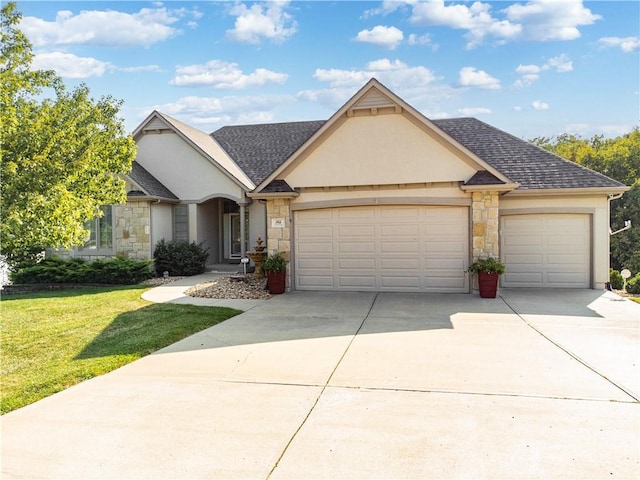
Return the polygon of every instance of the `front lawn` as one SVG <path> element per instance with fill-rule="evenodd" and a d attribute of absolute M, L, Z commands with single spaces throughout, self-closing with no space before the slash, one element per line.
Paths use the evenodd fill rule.
<path fill-rule="evenodd" d="M 3 414 L 31 403 L 90 378 L 106 373 L 208 327 L 213 326 L 241 312 L 227 308 L 169 304 L 153 304 L 139 298 L 146 287 L 129 286 L 125 287 L 110 287 L 6 296 L 0 303 L 2 323 L 0 343 L 2 358 L 0 373 L 2 385 L 0 411 Z"/>

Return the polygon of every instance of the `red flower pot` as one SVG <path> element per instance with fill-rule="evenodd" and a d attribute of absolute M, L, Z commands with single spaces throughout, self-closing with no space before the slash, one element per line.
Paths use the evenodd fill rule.
<path fill-rule="evenodd" d="M 489 273 L 480 271 L 478 274 L 478 281 L 480 297 L 483 298 L 496 298 L 499 276 L 497 272 Z"/>
<path fill-rule="evenodd" d="M 275 272 L 270 271 L 266 272 L 267 278 L 267 283 L 268 289 L 270 294 L 281 294 L 285 292 L 286 286 L 286 271 Z"/>

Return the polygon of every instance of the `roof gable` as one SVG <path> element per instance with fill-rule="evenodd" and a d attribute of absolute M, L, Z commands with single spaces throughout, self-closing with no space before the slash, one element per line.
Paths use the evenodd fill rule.
<path fill-rule="evenodd" d="M 133 133 L 134 140 L 138 141 L 142 135 L 153 133 L 163 133 L 172 132 L 178 135 L 196 150 L 212 164 L 236 182 L 249 189 L 255 188 L 255 185 L 247 175 L 233 160 L 223 148 L 217 143 L 213 137 L 201 131 L 167 115 L 160 112 L 154 111 L 140 125 Z"/>
<path fill-rule="evenodd" d="M 502 182 L 515 186 L 509 178 L 469 150 L 465 146 L 449 136 L 442 130 L 438 128 L 429 120 L 399 97 L 392 92 L 374 78 L 365 85 L 310 137 L 284 162 L 267 176 L 254 191 L 258 192 L 265 188 L 269 183 L 285 173 L 289 174 L 304 156 L 306 151 L 314 148 L 325 139 L 332 130 L 347 118 L 365 115 L 376 115 L 386 113 L 401 113 L 409 118 L 414 122 L 455 153 L 457 158 L 467 163 L 476 170 L 487 170 Z"/>

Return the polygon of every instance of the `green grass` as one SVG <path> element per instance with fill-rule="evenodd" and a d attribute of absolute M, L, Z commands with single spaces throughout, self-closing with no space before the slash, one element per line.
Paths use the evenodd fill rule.
<path fill-rule="evenodd" d="M 635 302 L 640 304 L 640 297 L 630 297 L 630 301 L 631 300 Z"/>
<path fill-rule="evenodd" d="M 201 330 L 225 320 L 241 312 L 230 308 L 167 304 L 152 304 L 139 298 L 146 286 L 98 288 L 6 296 L 0 301 L 1 327 L 1 366 L 0 370 L 1 388 L 0 410 L 3 414 L 31 403 L 85 380 L 111 371 Z"/>

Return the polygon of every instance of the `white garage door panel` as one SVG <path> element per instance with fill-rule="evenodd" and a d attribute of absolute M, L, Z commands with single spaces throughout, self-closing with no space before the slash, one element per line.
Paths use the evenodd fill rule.
<path fill-rule="evenodd" d="M 295 212 L 295 280 L 297 290 L 332 290 L 458 292 L 468 292 L 468 279 L 464 272 L 465 266 L 468 262 L 468 207 L 377 206 L 373 207 L 351 207 Z M 331 238 L 326 235 L 331 230 Z"/>
<path fill-rule="evenodd" d="M 504 216 L 501 220 L 502 258 L 506 265 L 506 272 L 502 277 L 502 285 L 506 287 L 548 287 L 571 288 L 589 288 L 591 261 L 590 219 L 588 215 L 578 214 L 540 214 L 538 215 L 524 215 Z"/>

